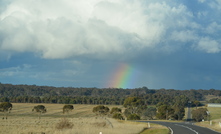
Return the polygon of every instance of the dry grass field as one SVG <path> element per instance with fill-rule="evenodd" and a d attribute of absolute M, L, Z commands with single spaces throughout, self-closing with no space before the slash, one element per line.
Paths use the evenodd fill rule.
<path fill-rule="evenodd" d="M 135 122 L 125 121 L 121 121 L 115 120 L 111 118 L 106 118 L 96 117 L 92 110 L 96 105 L 74 105 L 74 110 L 68 114 L 63 114 L 62 111 L 64 104 L 40 104 L 45 106 L 48 113 L 42 114 L 41 119 L 38 119 L 38 113 L 32 112 L 32 108 L 39 104 L 19 103 L 14 103 L 12 111 L 9 115 L 7 120 L 2 120 L 1 118 L 0 125 L 0 134 L 98 134 L 102 131 L 102 134 L 136 134 L 142 131 L 148 124 Z M 110 109 L 117 106 L 108 106 Z M 3 117 L 3 113 L 0 113 L 0 116 Z M 66 125 L 70 128 L 65 128 Z"/>

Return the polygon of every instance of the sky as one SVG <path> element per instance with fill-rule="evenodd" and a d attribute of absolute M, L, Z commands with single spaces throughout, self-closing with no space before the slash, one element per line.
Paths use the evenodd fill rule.
<path fill-rule="evenodd" d="M 189 89 L 221 89 L 221 0 L 193 0 L 189 1 L 183 0 L 109 0 L 89 0 L 85 1 L 75 0 L 0 0 L 0 81 L 1 83 L 64 87 L 86 87 L 109 88 L 122 88 L 126 89 L 143 87 L 144 86 L 150 89 L 161 89 L 159 88 L 184 90 Z"/>

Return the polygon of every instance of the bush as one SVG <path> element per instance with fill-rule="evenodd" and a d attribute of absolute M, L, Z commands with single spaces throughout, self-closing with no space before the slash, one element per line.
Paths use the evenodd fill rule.
<path fill-rule="evenodd" d="M 102 105 L 100 105 L 93 108 L 93 113 L 95 113 L 97 115 L 103 116 L 108 114 L 109 112 L 109 108 Z"/>
<path fill-rule="evenodd" d="M 115 113 L 112 117 L 116 119 L 120 119 L 120 120 L 124 119 L 121 113 Z"/>
<path fill-rule="evenodd" d="M 207 112 L 208 110 L 205 108 L 198 108 L 200 109 L 193 110 L 192 113 L 192 117 L 195 121 L 199 122 L 203 120 L 203 119 L 206 120 L 208 115 Z"/>
<path fill-rule="evenodd" d="M 74 124 L 69 121 L 68 119 L 64 118 L 60 120 L 61 121 L 56 124 L 56 129 L 69 129 L 73 128 Z"/>
<path fill-rule="evenodd" d="M 121 109 L 117 107 L 113 107 L 110 112 L 110 114 L 119 113 L 123 112 L 122 111 Z"/>
<path fill-rule="evenodd" d="M 128 117 L 129 120 L 140 120 L 140 116 L 136 114 L 130 114 Z"/>

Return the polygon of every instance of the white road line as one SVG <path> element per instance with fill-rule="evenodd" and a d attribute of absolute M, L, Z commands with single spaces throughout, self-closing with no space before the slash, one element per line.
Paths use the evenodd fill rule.
<path fill-rule="evenodd" d="M 183 125 L 175 124 L 175 125 L 179 126 L 184 127 L 192 131 L 197 134 L 200 134 L 198 132 L 191 128 Z"/>
<path fill-rule="evenodd" d="M 173 134 L 173 130 L 169 127 L 168 126 L 169 130 L 170 128 L 171 134 Z"/>

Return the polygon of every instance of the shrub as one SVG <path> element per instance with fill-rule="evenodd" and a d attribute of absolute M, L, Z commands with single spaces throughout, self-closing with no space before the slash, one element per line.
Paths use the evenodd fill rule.
<path fill-rule="evenodd" d="M 113 107 L 110 112 L 110 114 L 119 113 L 121 113 L 122 110 L 121 109 L 117 107 Z"/>
<path fill-rule="evenodd" d="M 120 119 L 120 120 L 124 119 L 121 113 L 115 113 L 112 117 L 116 119 Z"/>
<path fill-rule="evenodd" d="M 108 114 L 109 112 L 109 108 L 102 105 L 100 105 L 93 108 L 93 113 L 95 113 L 97 115 L 103 116 Z"/>
<path fill-rule="evenodd" d="M 69 121 L 68 119 L 64 118 L 60 120 L 61 121 L 56 124 L 56 129 L 69 129 L 73 128 L 74 124 Z"/>
<path fill-rule="evenodd" d="M 67 104 L 69 105 L 64 105 L 63 108 L 63 115 L 65 113 L 69 113 L 69 111 L 71 111 L 75 108 L 73 107 L 75 106 L 71 105 Z"/>
<path fill-rule="evenodd" d="M 136 114 L 130 114 L 128 117 L 129 120 L 140 120 L 140 116 Z"/>
<path fill-rule="evenodd" d="M 198 108 L 200 109 L 193 110 L 192 113 L 192 117 L 195 121 L 199 122 L 203 120 L 204 118 L 204 120 L 207 119 L 208 114 L 207 113 L 208 110 L 205 108 Z"/>

